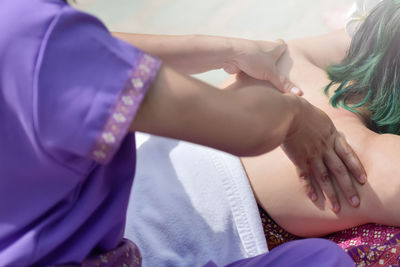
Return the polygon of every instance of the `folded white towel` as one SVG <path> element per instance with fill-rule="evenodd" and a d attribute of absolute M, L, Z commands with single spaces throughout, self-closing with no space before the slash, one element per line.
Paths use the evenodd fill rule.
<path fill-rule="evenodd" d="M 268 251 L 256 203 L 245 173 L 238 158 L 222 152 L 189 143 L 159 137 L 137 134 L 138 145 L 137 170 L 129 204 L 126 231 L 126 237 L 134 241 L 140 248 L 143 258 L 143 266 L 201 266 L 211 260 L 220 266 L 239 259 L 255 256 Z"/>

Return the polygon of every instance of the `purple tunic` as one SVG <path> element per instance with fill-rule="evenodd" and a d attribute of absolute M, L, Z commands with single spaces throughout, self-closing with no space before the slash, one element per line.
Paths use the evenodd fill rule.
<path fill-rule="evenodd" d="M 126 208 L 135 168 L 135 154 L 134 135 L 127 132 L 144 95 L 161 64 L 158 60 L 125 43 L 113 38 L 101 22 L 91 16 L 73 9 L 60 0 L 0 0 L 0 230 L 0 266 L 23 266 L 80 262 L 90 255 L 114 249 L 120 242 L 123 234 Z"/>

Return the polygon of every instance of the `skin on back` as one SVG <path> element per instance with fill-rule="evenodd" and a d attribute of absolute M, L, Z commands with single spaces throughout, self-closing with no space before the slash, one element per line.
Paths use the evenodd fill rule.
<path fill-rule="evenodd" d="M 354 179 L 353 183 L 361 195 L 361 205 L 357 208 L 351 207 L 346 201 L 336 185 L 340 200 L 343 204 L 341 212 L 337 214 L 332 212 L 322 193 L 318 191 L 318 200 L 314 204 L 303 191 L 301 182 L 297 177 L 295 168 L 280 148 L 261 156 L 241 158 L 257 201 L 280 226 L 292 233 L 303 237 L 319 236 L 367 223 L 379 223 L 396 226 L 400 226 L 400 199 L 400 169 L 396 167 L 400 164 L 400 137 L 393 135 L 379 135 L 366 128 L 360 116 L 347 110 L 334 108 L 330 105 L 328 96 L 324 95 L 323 88 L 330 82 L 324 70 L 327 65 L 340 61 L 344 56 L 349 44 L 349 40 L 345 33 L 341 31 L 324 36 L 292 41 L 288 43 L 288 50 L 282 57 L 278 65 L 281 72 L 287 74 L 290 79 L 304 91 L 304 98 L 314 105 L 326 112 L 333 122 L 338 130 L 345 134 L 348 141 L 358 155 L 368 174 L 368 183 L 361 187 Z M 246 85 L 265 83 L 239 74 L 233 82 L 224 85 L 229 89 L 233 89 Z"/>

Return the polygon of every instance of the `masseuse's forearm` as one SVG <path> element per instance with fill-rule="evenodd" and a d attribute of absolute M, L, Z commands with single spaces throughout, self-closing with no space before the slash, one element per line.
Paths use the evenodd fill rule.
<path fill-rule="evenodd" d="M 188 141 L 216 148 L 240 156 L 247 156 L 260 154 L 271 150 L 280 145 L 289 132 L 292 123 L 301 101 L 295 96 L 286 95 L 263 86 L 255 86 L 243 88 L 233 91 L 227 91 L 219 90 L 204 83 L 179 73 L 167 67 L 163 67 L 141 106 L 131 129 L 149 133 Z"/>
<path fill-rule="evenodd" d="M 150 54 L 157 56 L 162 59 L 165 63 L 183 73 L 188 74 L 193 74 L 222 68 L 234 60 L 236 50 L 239 49 L 240 42 L 246 42 L 246 40 L 231 38 L 211 36 L 193 35 L 176 36 L 158 35 L 135 34 L 125 33 L 113 33 L 114 36 L 123 40 L 133 45 Z"/>

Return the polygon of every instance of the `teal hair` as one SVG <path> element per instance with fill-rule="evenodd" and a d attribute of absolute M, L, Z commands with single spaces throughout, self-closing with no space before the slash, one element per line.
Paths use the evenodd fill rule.
<path fill-rule="evenodd" d="M 331 82 L 325 89 L 326 94 L 333 85 L 337 84 L 338 86 L 330 100 L 331 104 L 335 107 L 340 106 L 353 112 L 358 113 L 357 109 L 363 107 L 370 111 L 370 128 L 379 133 L 390 133 L 400 135 L 400 30 L 400 0 L 384 0 L 375 8 L 362 25 L 353 38 L 349 50 L 345 59 L 339 64 L 328 67 L 327 72 Z"/>

